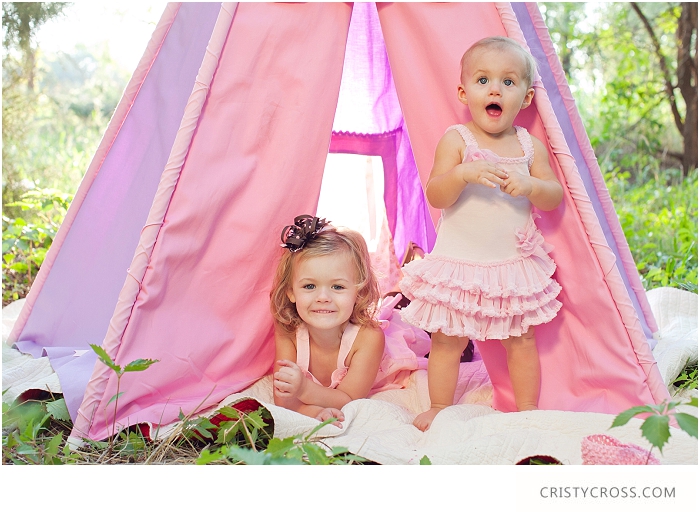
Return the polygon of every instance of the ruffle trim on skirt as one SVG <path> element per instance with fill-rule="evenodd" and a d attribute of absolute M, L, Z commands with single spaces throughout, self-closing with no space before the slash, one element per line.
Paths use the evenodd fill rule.
<path fill-rule="evenodd" d="M 478 263 L 442 256 L 428 255 L 422 260 L 410 262 L 403 269 L 403 278 L 399 285 L 402 293 L 411 300 L 410 305 L 401 311 L 401 317 L 408 323 L 429 332 L 440 331 L 449 336 L 466 336 L 473 339 L 504 339 L 510 336 L 521 336 L 529 327 L 552 321 L 562 304 L 556 299 L 562 287 L 552 278 L 556 265 L 547 252 L 551 250 L 532 221 L 525 230 L 516 232 L 520 255 L 505 261 L 486 263 Z"/>
<path fill-rule="evenodd" d="M 558 300 L 552 299 L 543 305 L 520 314 L 486 317 L 461 313 L 445 305 L 434 305 L 418 300 L 414 300 L 405 308 L 401 310 L 401 317 L 408 323 L 431 333 L 439 331 L 449 336 L 467 337 L 482 341 L 490 339 L 505 339 L 512 336 L 519 336 L 527 332 L 530 327 L 551 321 L 556 315 L 562 305 Z"/>
<path fill-rule="evenodd" d="M 444 290 L 465 290 L 489 298 L 519 296 L 527 296 L 544 290 L 550 282 L 556 266 L 551 258 L 543 252 L 544 257 L 534 254 L 527 257 L 520 256 L 510 260 L 486 265 L 442 256 L 428 255 L 423 259 L 411 262 L 403 268 L 403 277 L 400 283 L 401 292 L 410 298 L 407 293 L 414 292 L 425 284 Z"/>

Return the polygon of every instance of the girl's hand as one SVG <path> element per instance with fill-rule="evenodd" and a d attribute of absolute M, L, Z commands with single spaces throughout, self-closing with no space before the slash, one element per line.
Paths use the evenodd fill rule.
<path fill-rule="evenodd" d="M 517 173 L 513 173 L 506 179 L 501 187 L 502 191 L 514 197 L 522 196 L 527 197 L 533 192 L 533 182 L 532 177 Z"/>
<path fill-rule="evenodd" d="M 273 376 L 273 384 L 276 395 L 282 398 L 299 398 L 299 395 L 302 391 L 306 378 L 298 365 L 292 361 L 286 360 L 278 360 L 276 364 L 281 367 Z"/>
<path fill-rule="evenodd" d="M 320 411 L 315 418 L 322 422 L 331 418 L 337 418 L 336 422 L 332 422 L 332 425 L 341 428 L 343 427 L 341 422 L 345 421 L 344 420 L 344 415 L 341 410 L 334 408 L 325 408 Z"/>
<path fill-rule="evenodd" d="M 464 182 L 484 185 L 493 188 L 502 187 L 510 176 L 498 164 L 482 160 L 477 160 L 460 164 L 462 171 L 462 178 Z"/>

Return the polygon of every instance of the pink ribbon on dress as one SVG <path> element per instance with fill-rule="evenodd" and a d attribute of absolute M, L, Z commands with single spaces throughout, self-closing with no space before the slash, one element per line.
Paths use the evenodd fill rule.
<path fill-rule="evenodd" d="M 465 151 L 465 157 L 464 161 L 471 161 L 484 160 L 493 163 L 497 163 L 500 161 L 500 157 L 493 152 L 487 149 L 482 149 L 473 144 L 471 145 L 467 145 Z"/>
<path fill-rule="evenodd" d="M 553 249 L 553 246 L 545 242 L 544 238 L 534 222 L 534 218 L 540 218 L 539 214 L 532 214 L 532 217 L 524 230 L 520 229 L 516 230 L 515 233 L 518 240 L 516 247 L 520 249 L 522 256 L 526 257 L 534 254 L 540 256 L 547 256 L 547 253 Z"/>

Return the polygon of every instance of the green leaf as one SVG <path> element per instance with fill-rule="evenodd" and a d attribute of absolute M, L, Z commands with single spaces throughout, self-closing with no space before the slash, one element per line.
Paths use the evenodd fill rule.
<path fill-rule="evenodd" d="M 242 423 L 241 419 L 236 421 L 225 421 L 220 424 L 217 433 L 217 437 L 214 443 L 226 444 L 230 444 L 238 434 L 243 432 L 242 427 Z"/>
<path fill-rule="evenodd" d="M 282 440 L 278 438 L 272 438 L 267 446 L 266 451 L 276 457 L 280 457 L 295 447 L 295 442 L 294 444 L 295 437 L 288 437 Z"/>
<path fill-rule="evenodd" d="M 698 407 L 698 397 L 691 397 L 691 398 L 690 402 L 686 403 L 686 405 L 697 407 Z"/>
<path fill-rule="evenodd" d="M 59 433 L 54 436 L 50 440 L 45 449 L 46 453 L 50 456 L 54 456 L 58 453 L 60 444 L 63 438 L 63 434 Z"/>
<path fill-rule="evenodd" d="M 106 352 L 102 347 L 94 344 L 90 344 L 90 346 L 97 355 L 100 360 L 119 375 L 122 373 L 120 366 L 116 365 Z"/>
<path fill-rule="evenodd" d="M 264 451 L 256 451 L 246 448 L 242 448 L 235 446 L 230 446 L 227 457 L 237 462 L 241 462 L 247 465 L 269 465 L 272 458 L 270 454 Z"/>
<path fill-rule="evenodd" d="M 419 464 L 422 465 L 432 465 L 432 463 L 428 457 L 426 456 L 428 455 L 424 455 L 420 460 Z"/>
<path fill-rule="evenodd" d="M 267 426 L 262 417 L 261 410 L 256 410 L 256 411 L 246 414 L 244 418 L 246 423 L 256 429 L 262 429 Z"/>
<path fill-rule="evenodd" d="M 625 411 L 616 416 L 610 428 L 612 428 L 625 425 L 632 418 L 637 415 L 645 413 L 654 413 L 655 411 L 651 406 L 647 405 L 648 406 L 636 406 L 629 409 Z"/>
<path fill-rule="evenodd" d="M 674 414 L 674 415 L 679 426 L 682 430 L 692 437 L 698 438 L 698 418 L 692 415 L 685 413 L 678 412 Z"/>
<path fill-rule="evenodd" d="M 194 420 L 185 422 L 183 433 L 186 438 L 194 438 L 199 441 L 212 440 L 214 435 L 208 430 L 217 428 L 217 426 L 213 424 L 205 417 L 200 417 Z M 180 410 L 180 420 L 184 420 L 185 417 Z"/>
<path fill-rule="evenodd" d="M 16 271 L 20 273 L 26 273 L 29 269 L 29 268 L 26 264 L 17 262 L 10 265 L 9 268 L 10 269 L 14 271 Z"/>
<path fill-rule="evenodd" d="M 645 419 L 644 423 L 640 427 L 643 436 L 655 447 L 661 452 L 663 447 L 668 441 L 670 437 L 669 418 L 667 415 L 651 415 Z"/>
<path fill-rule="evenodd" d="M 124 394 L 124 392 L 120 392 L 114 395 L 114 396 L 110 398 L 107 405 L 111 404 L 113 402 L 119 398 L 120 396 Z"/>
<path fill-rule="evenodd" d="M 37 451 L 33 446 L 22 443 L 23 444 L 19 445 L 16 449 L 16 454 L 27 455 L 36 455 Z"/>
<path fill-rule="evenodd" d="M 235 419 L 237 420 L 241 418 L 240 414 L 236 409 L 229 406 L 224 406 L 217 412 L 220 413 L 220 414 L 229 418 Z"/>
<path fill-rule="evenodd" d="M 68 422 L 71 420 L 69 413 L 67 409 L 66 403 L 64 398 L 60 398 L 53 401 L 47 402 L 46 407 L 48 412 L 54 419 Z"/>
<path fill-rule="evenodd" d="M 306 454 L 309 462 L 312 465 L 328 465 L 330 461 L 324 450 L 319 446 L 313 443 L 303 443 L 301 446 L 303 450 Z"/>
<path fill-rule="evenodd" d="M 205 465 L 217 461 L 221 460 L 224 456 L 223 452 L 219 449 L 212 451 L 206 448 L 201 451 L 199 456 L 196 461 L 196 465 Z"/>
<path fill-rule="evenodd" d="M 324 427 L 338 420 L 337 418 L 331 418 L 322 422 L 318 425 L 310 432 L 304 437 L 304 440 L 308 440 L 317 432 Z"/>
<path fill-rule="evenodd" d="M 300 458 L 284 456 L 274 456 L 265 451 L 255 451 L 247 448 L 232 446 L 227 455 L 227 456 L 233 460 L 242 462 L 247 465 L 304 465 L 304 462 Z"/>
<path fill-rule="evenodd" d="M 158 360 L 146 359 L 138 359 L 131 362 L 124 367 L 123 372 L 130 372 L 143 371 L 150 367 L 153 364 L 159 362 Z"/>

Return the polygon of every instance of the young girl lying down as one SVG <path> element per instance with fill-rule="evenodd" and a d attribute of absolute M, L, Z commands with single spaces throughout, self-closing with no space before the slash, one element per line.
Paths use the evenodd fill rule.
<path fill-rule="evenodd" d="M 282 233 L 284 252 L 277 269 L 271 293 L 271 310 L 275 323 L 276 358 L 273 379 L 275 404 L 323 421 L 330 418 L 338 418 L 334 425 L 341 427 L 344 417 L 341 408 L 349 402 L 379 391 L 404 387 L 411 371 L 418 368 L 416 356 L 405 341 L 395 338 L 387 339 L 374 315 L 379 301 L 379 287 L 371 266 L 365 239 L 353 230 L 335 228 L 321 219 L 305 215 L 295 218 L 293 225 L 285 227 Z"/>

